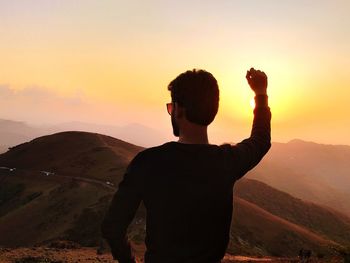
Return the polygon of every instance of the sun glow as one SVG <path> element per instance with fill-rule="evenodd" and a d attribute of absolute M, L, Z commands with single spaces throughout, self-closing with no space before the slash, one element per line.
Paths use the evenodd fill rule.
<path fill-rule="evenodd" d="M 347 85 L 350 81 L 349 67 L 350 46 L 349 21 L 349 1 L 323 1 L 303 6 L 288 0 L 278 5 L 273 1 L 267 1 L 263 6 L 246 1 L 206 1 L 199 7 L 196 2 L 186 1 L 131 1 L 87 1 L 81 0 L 41 1 L 29 0 L 23 1 L 1 1 L 0 8 L 2 39 L 0 43 L 0 108 L 1 118 L 46 122 L 76 120 L 97 123 L 116 124 L 134 122 L 149 125 L 154 120 L 154 126 L 168 128 L 168 116 L 163 103 L 169 101 L 170 94 L 166 88 L 170 81 L 185 70 L 196 68 L 204 69 L 212 73 L 218 81 L 220 89 L 220 104 L 218 117 L 222 119 L 223 127 L 235 121 L 236 126 L 248 127 L 253 117 L 254 95 L 245 78 L 246 71 L 253 67 L 264 71 L 268 77 L 268 104 L 271 110 L 274 136 L 275 141 L 291 139 L 297 137 L 318 141 L 349 144 L 350 110 L 347 100 L 350 94 Z M 288 7 L 293 20 L 286 16 L 279 16 Z M 255 17 L 263 9 L 266 17 Z M 145 10 L 152 12 L 151 16 L 145 15 Z M 305 20 L 312 11 L 312 18 Z"/>
<path fill-rule="evenodd" d="M 253 97 L 250 101 L 250 105 L 254 110 L 255 106 L 255 101 Z"/>

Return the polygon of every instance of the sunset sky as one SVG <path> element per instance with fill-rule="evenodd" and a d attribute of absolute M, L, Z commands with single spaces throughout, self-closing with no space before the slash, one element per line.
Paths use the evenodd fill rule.
<path fill-rule="evenodd" d="M 163 132 L 169 140 L 177 140 L 172 135 L 170 118 L 164 105 L 171 100 L 167 87 L 168 83 L 178 75 L 188 69 L 199 68 L 209 71 L 217 78 L 220 88 L 220 105 L 217 117 L 209 128 L 209 141 L 214 144 L 226 141 L 237 142 L 249 136 L 253 114 L 250 103 L 254 95 L 245 81 L 246 70 L 252 67 L 266 71 L 269 79 L 268 91 L 272 113 L 272 141 L 283 142 L 296 138 L 323 143 L 338 144 L 350 144 L 350 0 L 308 1 L 248 1 L 221 0 L 215 1 L 158 1 L 60 0 L 13 0 L 0 2 L 0 59 L 0 119 L 10 119 L 36 124 L 52 124 L 73 121 L 123 126 L 129 123 L 139 123 Z"/>

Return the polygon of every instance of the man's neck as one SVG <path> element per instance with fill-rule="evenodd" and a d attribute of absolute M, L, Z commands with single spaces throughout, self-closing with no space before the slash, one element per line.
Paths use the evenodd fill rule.
<path fill-rule="evenodd" d="M 209 144 L 208 136 L 206 130 L 205 132 L 199 133 L 184 134 L 180 134 L 178 142 L 182 143 L 191 144 Z"/>
<path fill-rule="evenodd" d="M 195 140 L 197 141 L 192 140 L 188 140 L 180 139 L 178 141 L 179 143 L 190 144 L 209 144 L 209 142 L 207 141 L 203 141 Z"/>

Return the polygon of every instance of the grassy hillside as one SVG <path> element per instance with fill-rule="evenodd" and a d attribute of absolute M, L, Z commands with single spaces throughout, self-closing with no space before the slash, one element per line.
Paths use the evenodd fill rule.
<path fill-rule="evenodd" d="M 0 245 L 13 246 L 22 245 L 26 246 L 48 242 L 55 239 L 67 239 L 75 241 L 87 246 L 94 246 L 99 243 L 100 235 L 100 223 L 109 204 L 110 199 L 115 191 L 113 187 L 106 185 L 107 180 L 117 186 L 120 181 L 130 160 L 143 148 L 111 137 L 98 134 L 83 132 L 64 132 L 56 134 L 40 137 L 29 142 L 18 145 L 0 156 L 0 167 L 17 168 L 12 172 L 0 168 Z M 47 176 L 40 171 L 50 171 L 56 174 Z M 78 178 L 88 178 L 87 181 Z M 73 180 L 70 176 L 77 178 Z"/>
<path fill-rule="evenodd" d="M 350 166 L 350 146 L 338 145 L 330 145 L 320 144 L 298 140 L 293 140 L 288 143 L 273 143 L 269 152 L 264 158 L 262 162 L 253 170 L 247 174 L 248 178 L 255 179 L 264 182 L 273 187 L 302 199 L 314 202 L 334 208 L 350 216 L 350 180 L 349 176 Z"/>
<path fill-rule="evenodd" d="M 107 202 L 101 202 L 101 208 L 94 210 L 97 213 L 106 206 L 112 194 L 110 190 L 95 185 L 68 179 L 53 180 L 48 178 L 31 176 L 30 178 L 26 176 L 16 175 L 1 182 L 0 191 L 2 193 L 0 205 L 0 245 L 13 246 L 29 246 L 58 238 L 68 239 L 72 239 L 75 233 L 72 229 L 77 230 L 80 226 L 81 216 L 85 214 L 89 207 L 93 206 L 101 200 L 107 199 Z M 97 243 L 99 236 L 99 231 L 92 232 L 90 227 L 94 228 L 93 224 L 86 228 L 89 238 L 86 240 L 82 238 L 81 242 L 88 245 L 93 245 Z M 90 215 L 84 219 L 88 222 L 92 215 Z M 97 220 L 94 224 L 99 224 Z M 101 218 L 100 214 L 97 218 Z"/>
<path fill-rule="evenodd" d="M 233 254 L 242 254 L 251 251 L 256 255 L 289 256 L 296 256 L 301 248 L 311 249 L 316 254 L 327 254 L 331 253 L 331 247 L 337 247 L 337 244 L 319 235 L 314 233 L 308 229 L 277 216 L 242 198 L 236 197 L 234 201 L 234 214 L 231 229 L 231 234 L 235 242 L 231 245 Z"/>
<path fill-rule="evenodd" d="M 62 132 L 37 138 L 29 142 L 21 144 L 13 148 L 4 154 L 0 155 L 0 166 L 13 167 L 26 171 L 46 171 L 55 172 L 56 174 L 78 176 L 97 179 L 117 183 L 131 159 L 143 148 L 108 136 L 84 132 Z"/>
<path fill-rule="evenodd" d="M 310 202 L 306 202 L 300 199 L 294 197 L 286 193 L 275 189 L 259 181 L 247 179 L 242 179 L 235 185 L 235 192 L 236 196 L 250 202 L 271 213 L 290 222 L 301 226 L 311 230 L 321 236 L 345 245 L 350 245 L 350 218 L 336 211 Z"/>

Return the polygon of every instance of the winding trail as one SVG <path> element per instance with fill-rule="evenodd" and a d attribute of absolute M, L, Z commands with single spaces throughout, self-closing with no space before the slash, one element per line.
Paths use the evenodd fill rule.
<path fill-rule="evenodd" d="M 40 171 L 35 170 L 19 169 L 16 168 L 16 173 L 18 172 L 22 172 L 40 174 L 40 172 L 44 178 L 45 176 L 45 179 L 56 178 L 66 178 L 88 183 L 98 185 L 113 191 L 117 190 L 117 187 L 110 185 L 108 185 L 105 181 L 89 178 L 82 177 L 76 176 L 61 175 L 59 174 L 50 175 L 46 176 Z M 16 176 L 15 173 L 9 171 L 10 168 L 4 167 L 3 172 L 3 173 L 7 173 L 7 175 L 3 175 L 2 178 L 0 176 L 0 183 L 1 183 L 8 177 Z"/>

